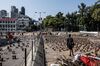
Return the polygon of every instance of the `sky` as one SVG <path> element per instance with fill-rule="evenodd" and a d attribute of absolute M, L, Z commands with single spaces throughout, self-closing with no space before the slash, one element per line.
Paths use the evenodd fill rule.
<path fill-rule="evenodd" d="M 65 14 L 69 12 L 70 12 L 70 13 L 75 11 L 78 10 L 78 5 L 83 2 L 84 3 L 88 6 L 92 5 L 98 0 L 0 0 L 0 10 L 3 10 L 1 9 L 6 10 L 7 10 L 9 14 L 11 10 L 11 6 L 16 6 L 19 10 L 20 12 L 20 9 L 23 5 L 25 7 L 26 11 L 26 15 L 30 16 L 31 18 L 35 19 L 39 18 L 39 13 L 34 13 L 37 12 L 42 12 L 41 16 L 44 17 L 48 15 L 54 15 L 58 13 L 59 12 L 63 12 Z M 42 13 L 45 12 L 47 13 Z"/>

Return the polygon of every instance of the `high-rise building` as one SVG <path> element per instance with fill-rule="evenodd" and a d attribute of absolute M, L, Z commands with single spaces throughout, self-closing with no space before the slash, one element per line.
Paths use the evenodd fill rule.
<path fill-rule="evenodd" d="M 1 10 L 0 13 L 0 18 L 8 17 L 7 16 L 7 11 L 5 10 Z"/>
<path fill-rule="evenodd" d="M 18 16 L 18 8 L 14 7 L 16 6 L 11 6 L 11 18 L 17 18 Z"/>
<path fill-rule="evenodd" d="M 22 5 L 20 14 L 25 15 L 25 9 Z"/>

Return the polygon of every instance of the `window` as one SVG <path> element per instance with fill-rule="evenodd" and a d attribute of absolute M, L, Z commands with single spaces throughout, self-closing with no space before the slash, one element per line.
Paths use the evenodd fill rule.
<path fill-rule="evenodd" d="M 10 26 L 11 25 L 8 25 L 8 29 Z"/>
<path fill-rule="evenodd" d="M 12 22 L 15 23 L 15 22 L 16 21 Z"/>
<path fill-rule="evenodd" d="M 4 25 L 3 26 L 4 28 Z"/>
<path fill-rule="evenodd" d="M 4 20 L 3 23 L 5 23 Z"/>
<path fill-rule="evenodd" d="M 7 25 L 4 26 L 7 27 Z"/>
<path fill-rule="evenodd" d="M 11 27 L 12 29 L 12 24 Z"/>
<path fill-rule="evenodd" d="M 10 23 L 9 20 L 8 23 Z"/>
<path fill-rule="evenodd" d="M 15 25 L 12 26 L 15 27 Z"/>

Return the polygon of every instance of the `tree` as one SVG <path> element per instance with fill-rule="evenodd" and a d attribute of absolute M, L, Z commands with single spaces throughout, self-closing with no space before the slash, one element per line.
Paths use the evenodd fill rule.
<path fill-rule="evenodd" d="M 93 7 L 93 11 L 92 16 L 96 21 L 100 21 L 100 3 L 99 5 L 100 1 L 98 0 Z"/>
<path fill-rule="evenodd" d="M 79 18 L 79 24 L 83 26 L 85 31 L 86 24 L 85 26 L 85 24 L 86 20 L 85 22 L 86 18 L 86 12 L 87 14 L 86 10 L 87 11 L 86 5 L 84 3 L 80 3 L 82 4 L 78 5 L 80 17 Z"/>
<path fill-rule="evenodd" d="M 59 30 L 61 30 L 61 28 L 65 29 L 64 28 L 65 17 L 64 17 L 62 12 L 58 12 L 55 17 L 56 20 L 57 18 L 57 22 L 56 26 L 57 24 L 56 28 Z"/>
<path fill-rule="evenodd" d="M 47 16 L 43 21 L 43 25 L 45 25 L 45 27 L 51 27 L 55 30 L 61 30 L 62 28 L 66 28 L 66 30 L 71 31 L 78 31 L 80 27 L 81 31 L 82 30 L 94 31 L 99 30 L 100 26 L 100 0 L 98 0 L 95 4 L 91 6 L 87 6 L 83 3 L 82 2 L 79 6 L 78 4 L 79 11 L 76 11 L 71 13 L 67 13 L 66 16 L 65 15 L 64 17 L 62 12 L 58 12 L 55 16 L 50 16 L 52 15 Z"/>
<path fill-rule="evenodd" d="M 61 30 L 61 28 L 65 28 L 62 26 L 64 26 L 64 22 L 65 18 L 63 15 L 63 13 L 59 12 L 55 15 L 57 16 L 54 16 L 54 17 L 50 15 L 46 17 L 43 21 L 43 23 L 45 26 L 46 27 L 51 27 L 55 30 Z"/>
<path fill-rule="evenodd" d="M 50 15 L 48 16 L 44 19 L 42 23 L 43 23 L 45 27 L 49 27 L 52 26 L 50 27 L 54 26 L 50 24 L 53 24 L 49 22 L 53 22 L 51 21 L 54 17 Z"/>
<path fill-rule="evenodd" d="M 98 0 L 91 8 L 91 15 L 94 25 L 94 26 L 96 29 L 95 30 L 99 31 L 100 29 L 99 30 L 100 26 L 99 28 L 100 24 L 100 3 L 99 5 L 100 1 L 100 0 Z"/>
<path fill-rule="evenodd" d="M 78 31 L 78 27 L 77 16 L 77 12 L 72 12 L 74 13 L 69 14 L 71 13 L 66 14 L 66 27 L 68 31 Z"/>
<path fill-rule="evenodd" d="M 92 15 L 92 16 L 96 21 L 100 21 L 100 9 L 95 9 Z"/>

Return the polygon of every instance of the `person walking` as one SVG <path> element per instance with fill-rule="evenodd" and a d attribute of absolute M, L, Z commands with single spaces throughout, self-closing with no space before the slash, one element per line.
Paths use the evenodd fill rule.
<path fill-rule="evenodd" d="M 73 50 L 74 44 L 73 37 L 72 39 L 71 35 L 70 33 L 67 39 L 67 46 L 70 51 L 69 55 L 70 54 L 69 56 L 73 56 L 72 55 L 74 56 Z"/>

